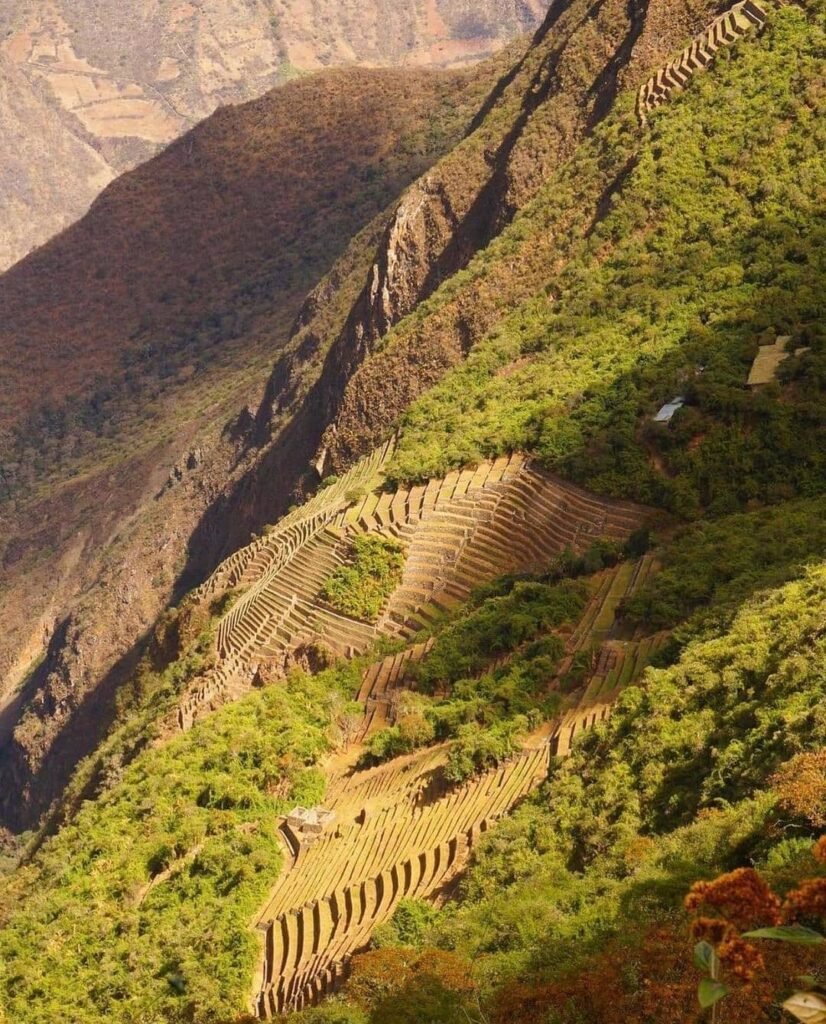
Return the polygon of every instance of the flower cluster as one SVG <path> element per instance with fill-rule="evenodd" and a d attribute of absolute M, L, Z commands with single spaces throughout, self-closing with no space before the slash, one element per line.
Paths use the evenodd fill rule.
<path fill-rule="evenodd" d="M 793 921 L 810 918 L 826 920 L 826 878 L 804 880 L 798 888 L 788 893 L 783 907 L 786 920 Z"/>
<path fill-rule="evenodd" d="M 761 953 L 754 945 L 746 941 L 735 934 L 728 937 L 721 942 L 717 948 L 717 954 L 722 965 L 735 977 L 746 984 L 751 983 L 759 972 L 765 970 L 765 962 Z"/>
<path fill-rule="evenodd" d="M 693 922 L 691 930 L 693 937 L 699 941 L 705 941 L 715 947 L 720 962 L 732 975 L 745 983 L 753 981 L 757 973 L 765 968 L 765 963 L 760 952 L 754 945 L 743 940 L 731 922 L 721 918 L 701 917 Z"/>
<path fill-rule="evenodd" d="M 686 909 L 698 915 L 691 925 L 692 936 L 698 941 L 705 941 L 714 947 L 720 963 L 728 973 L 748 986 L 766 966 L 761 950 L 741 936 L 741 932 L 763 926 L 777 926 L 784 922 L 818 919 L 826 920 L 826 878 L 804 880 L 781 901 L 757 872 L 749 868 L 742 868 L 720 876 L 712 881 L 695 882 L 685 900 Z M 815 859 L 826 863 L 826 836 L 822 836 L 813 847 Z M 704 916 L 702 912 L 710 908 L 719 916 Z"/>
<path fill-rule="evenodd" d="M 694 883 L 685 900 L 686 909 L 694 913 L 705 907 L 713 908 L 737 930 L 742 931 L 760 925 L 775 925 L 781 922 L 781 902 L 760 875 L 752 868 L 742 868 L 720 876 L 712 881 Z"/>

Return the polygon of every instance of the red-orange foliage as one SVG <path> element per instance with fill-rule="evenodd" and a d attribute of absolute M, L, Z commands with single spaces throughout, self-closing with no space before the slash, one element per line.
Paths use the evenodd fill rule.
<path fill-rule="evenodd" d="M 750 983 L 754 980 L 758 973 L 765 970 L 765 962 L 761 953 L 754 944 L 747 942 L 735 934 L 724 939 L 717 948 L 717 953 L 722 965 L 732 976 L 745 983 Z"/>
<path fill-rule="evenodd" d="M 547 983 L 513 983 L 500 990 L 493 1013 L 494 1024 L 533 1024 L 546 1018 L 551 1009 L 558 1024 L 655 1024 L 696 1024 L 699 1014 L 697 999 L 698 972 L 691 955 L 691 943 L 684 928 L 676 923 L 667 927 L 653 927 L 641 936 L 615 940 L 599 955 L 590 960 L 586 969 L 574 972 L 563 980 Z M 776 993 L 796 977 L 813 969 L 817 955 L 809 949 L 778 945 L 766 967 L 747 985 L 737 987 L 725 1001 L 725 1024 L 757 1024 L 776 999 Z"/>
<path fill-rule="evenodd" d="M 712 881 L 695 882 L 685 900 L 686 909 L 695 913 L 705 908 L 713 908 L 737 930 L 742 931 L 758 926 L 779 924 L 781 919 L 781 902 L 758 873 L 752 868 L 742 868 L 723 875 Z"/>
<path fill-rule="evenodd" d="M 370 951 L 354 959 L 352 974 L 348 984 L 348 995 L 351 1000 L 367 1008 L 371 1007 L 392 993 L 411 988 L 425 980 L 436 983 L 446 990 L 463 995 L 471 995 L 475 990 L 470 963 L 456 954 L 436 949 L 385 948 Z"/>
<path fill-rule="evenodd" d="M 612 939 L 586 966 L 553 981 L 512 981 L 499 989 L 489 1016 L 493 1024 L 535 1024 L 553 1011 L 553 1019 L 560 1024 L 666 1024 L 694 1024 L 698 1019 L 697 986 L 700 975 L 691 955 L 692 940 L 705 940 L 714 946 L 730 993 L 725 1000 L 725 1024 L 756 1024 L 775 1011 L 780 993 L 794 986 L 798 977 L 822 969 L 823 949 L 778 942 L 747 941 L 738 933 L 746 929 L 826 915 L 826 879 L 804 880 L 782 903 L 758 872 L 745 867 L 694 885 L 685 900 L 686 908 L 697 915 L 690 924 L 676 921 Z M 357 957 L 347 995 L 370 1010 L 393 996 L 403 994 L 406 1005 L 429 980 L 464 999 L 475 994 L 470 963 L 453 954 L 432 950 L 385 949 Z M 826 862 L 825 836 L 814 847 L 815 856 Z M 702 914 L 712 908 L 718 916 Z"/>
<path fill-rule="evenodd" d="M 804 880 L 797 889 L 788 893 L 784 906 L 784 913 L 787 919 L 791 921 L 809 918 L 821 918 L 826 920 L 826 879 L 821 879 Z"/>
<path fill-rule="evenodd" d="M 826 748 L 814 752 L 797 755 L 786 763 L 776 772 L 771 781 L 772 786 L 777 793 L 782 807 L 796 816 L 805 818 L 817 828 L 826 827 Z"/>

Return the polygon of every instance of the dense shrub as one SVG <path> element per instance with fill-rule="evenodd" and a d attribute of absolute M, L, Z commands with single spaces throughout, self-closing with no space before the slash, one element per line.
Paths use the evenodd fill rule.
<path fill-rule="evenodd" d="M 497 766 L 518 752 L 528 726 L 528 719 L 522 716 L 495 723 L 486 728 L 474 722 L 459 727 L 456 742 L 451 746 L 445 771 L 446 778 L 453 783 L 463 782 L 474 774 Z"/>
<path fill-rule="evenodd" d="M 315 678 L 297 677 L 287 686 L 270 688 L 240 701 L 177 739 L 141 753 L 103 795 L 83 805 L 70 824 L 46 843 L 31 865 L 1 883 L 0 1001 L 14 1019 L 48 1023 L 70 1016 L 76 1024 L 98 1024 L 103 1019 L 133 1023 L 137 1004 L 156 1021 L 191 1021 L 191 1007 L 196 1004 L 200 1020 L 229 1020 L 244 1005 L 259 946 L 248 924 L 280 869 L 283 848 L 277 836 L 278 815 L 297 803 L 313 805 L 322 799 L 325 778 L 311 766 L 328 747 L 331 698 L 330 673 Z M 153 877 L 164 881 L 150 888 Z"/>
<path fill-rule="evenodd" d="M 584 608 L 586 591 L 581 584 L 569 581 L 550 585 L 535 581 L 519 580 L 509 582 L 506 594 L 485 598 L 477 608 L 439 632 L 432 650 L 416 670 L 416 677 L 422 690 L 430 692 L 480 672 L 492 658 L 512 651 L 545 631 L 576 619 Z"/>
<path fill-rule="evenodd" d="M 402 546 L 396 541 L 377 535 L 361 535 L 354 538 L 352 545 L 352 564 L 337 568 L 325 582 L 322 591 L 322 597 L 334 608 L 344 614 L 372 622 L 378 615 L 385 601 L 401 581 L 404 564 L 404 554 Z"/>
<path fill-rule="evenodd" d="M 823 192 L 826 174 L 821 156 L 826 140 L 823 98 L 816 86 L 824 31 L 819 7 L 789 7 L 774 13 L 761 42 L 750 40 L 718 62 L 712 75 L 696 76 L 686 93 L 660 110 L 646 133 L 635 132 L 620 105 L 557 171 L 542 194 L 488 250 L 488 262 L 507 260 L 508 239 L 554 237 L 557 272 L 472 347 L 469 357 L 417 400 L 404 417 L 401 441 L 389 473 L 396 479 L 421 480 L 467 462 L 518 449 L 532 450 L 550 467 L 599 491 L 661 505 L 683 518 L 696 518 L 705 508 L 719 516 L 749 506 L 822 493 L 826 484 L 826 362 Z M 759 342 L 784 333 L 810 351 L 785 363 L 777 386 L 751 393 L 743 386 Z M 572 206 L 603 167 L 619 167 L 618 186 L 585 232 L 568 232 Z M 657 408 L 678 393 L 687 403 L 668 427 L 651 422 Z M 470 265 L 467 282 L 484 280 L 486 260 L 480 258 Z M 529 270 L 531 247 L 522 243 L 514 268 Z"/>

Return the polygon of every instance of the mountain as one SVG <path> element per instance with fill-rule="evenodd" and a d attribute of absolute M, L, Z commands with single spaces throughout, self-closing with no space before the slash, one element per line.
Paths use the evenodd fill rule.
<path fill-rule="evenodd" d="M 238 1021 L 286 1015 L 297 1024 L 492 1021 L 690 1024 L 702 1009 L 723 1020 L 815 1019 L 823 999 L 826 794 L 824 297 L 824 6 L 743 1 L 728 8 L 559 0 L 517 58 L 454 79 L 475 111 L 443 152 L 329 260 L 281 340 L 255 406 L 204 409 L 201 434 L 152 500 L 139 501 L 97 553 L 93 571 L 5 713 L 10 732 L 0 761 L 8 860 L 0 903 L 0 988 L 10 1020 Z M 14 480 L 35 499 L 39 476 L 27 479 L 18 457 Z M 146 606 L 140 636 L 127 612 L 136 595 Z M 107 449 L 89 437 L 85 458 Z M 155 584 L 159 556 L 171 577 Z"/>
<path fill-rule="evenodd" d="M 0 13 L 0 59 L 3 63 L 4 104 L 0 124 L 0 185 L 15 201 L 5 206 L 0 228 L 0 269 L 4 269 L 82 215 L 107 182 L 144 160 L 222 106 L 255 98 L 299 73 L 345 64 L 453 66 L 486 57 L 520 34 L 537 26 L 544 12 L 541 0 L 489 0 L 471 5 L 461 0 L 421 0 L 400 6 L 389 2 L 304 4 L 293 0 L 242 2 L 140 2 L 124 7 L 113 2 L 50 0 L 9 4 Z"/>
<path fill-rule="evenodd" d="M 403 187 L 457 141 L 486 92 L 496 66 L 477 72 L 366 70 L 332 71 L 296 81 L 246 105 L 221 111 L 151 161 L 111 185 L 83 220 L 0 277 L 2 426 L 7 428 L 2 457 L 0 605 L 7 624 L 0 647 L 4 738 L 16 727 L 19 741 L 13 771 L 42 770 L 51 781 L 37 798 L 41 811 L 50 786 L 60 787 L 61 770 L 39 766 L 61 726 L 128 653 L 175 591 L 188 537 L 232 466 L 242 457 L 254 410 L 275 355 L 285 344 L 306 292 L 338 259 L 336 276 L 363 275 L 382 223 L 372 223 Z M 30 706 L 29 719 L 15 720 L 20 699 Z M 302 349 L 308 360 L 317 348 L 310 340 Z"/>

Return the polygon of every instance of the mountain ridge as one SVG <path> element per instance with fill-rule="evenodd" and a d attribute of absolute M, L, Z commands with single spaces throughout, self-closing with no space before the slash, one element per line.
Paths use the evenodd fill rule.
<path fill-rule="evenodd" d="M 28 141 L 21 150 L 14 142 L 21 132 L 13 124 L 0 123 L 6 153 L 0 166 L 0 184 L 19 195 L 20 208 L 8 206 L 0 230 L 0 271 L 84 214 L 104 184 L 148 158 L 222 106 L 253 99 L 298 74 L 346 64 L 449 67 L 488 57 L 515 37 L 535 27 L 543 11 L 539 1 L 487 0 L 470 8 L 461 0 L 418 0 L 400 8 L 383 0 L 357 5 L 327 4 L 317 9 L 291 0 L 195 4 L 166 0 L 161 4 L 133 3 L 125 14 L 117 4 L 50 0 L 41 4 L 19 3 L 0 14 L 0 52 L 9 75 L 4 81 L 32 121 L 21 126 Z M 46 146 L 60 150 L 72 175 L 54 174 Z"/>

